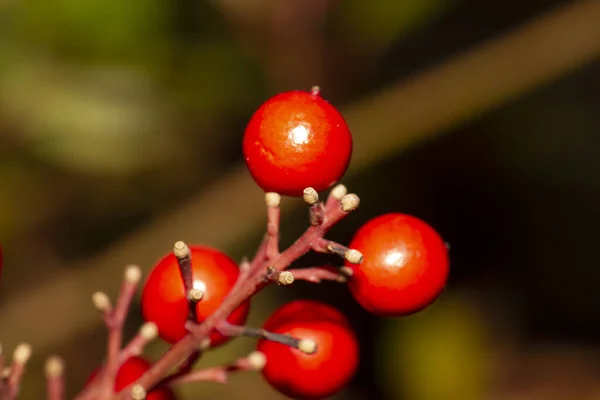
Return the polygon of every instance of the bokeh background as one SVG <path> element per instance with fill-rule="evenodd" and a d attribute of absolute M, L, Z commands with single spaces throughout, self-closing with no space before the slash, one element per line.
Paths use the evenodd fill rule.
<path fill-rule="evenodd" d="M 52 1 L 0 0 L 0 237 L 6 261 L 0 286 L 0 338 L 6 353 L 22 340 L 32 344 L 35 352 L 22 389 L 22 399 L 43 398 L 43 361 L 56 352 L 66 358 L 69 393 L 74 394 L 103 357 L 106 333 L 89 297 L 97 289 L 116 296 L 125 264 L 136 263 L 146 271 L 179 240 L 216 246 L 238 259 L 252 252 L 264 233 L 264 198 L 243 167 L 240 143 L 246 121 L 261 103 L 276 92 L 321 85 L 323 96 L 340 108 L 353 131 L 356 153 L 343 183 L 362 197 L 361 207 L 332 231 L 330 238 L 346 243 L 361 223 L 388 210 L 414 214 L 434 225 L 451 245 L 452 273 L 447 291 L 431 309 L 404 319 L 379 320 L 359 308 L 343 285 L 298 283 L 291 288 L 271 287 L 255 299 L 250 323 L 258 327 L 279 304 L 296 297 L 324 299 L 347 313 L 362 340 L 362 365 L 353 383 L 337 399 L 434 400 L 583 400 L 600 398 L 600 263 L 600 208 L 600 1 L 525 0 L 520 2 L 463 0 L 56 0 Z M 282 399 L 257 374 L 234 375 L 229 385 L 197 384 L 181 388 L 182 399 Z M 306 226 L 306 211 L 300 201 L 285 198 L 282 222 L 283 243 L 290 243 Z M 202 366 L 227 362 L 252 349 L 254 342 L 241 338 L 203 358 Z M 132 311 L 127 333 L 132 335 L 142 321 L 137 309 Z M 165 346 L 155 342 L 147 355 L 157 357 Z M 312 255 L 300 260 L 303 266 L 320 261 Z"/>

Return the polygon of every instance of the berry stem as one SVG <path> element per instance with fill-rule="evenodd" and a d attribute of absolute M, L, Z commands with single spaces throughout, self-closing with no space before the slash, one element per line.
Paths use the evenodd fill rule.
<path fill-rule="evenodd" d="M 107 358 L 100 385 L 100 399 L 108 399 L 114 394 L 114 384 L 116 375 L 119 368 L 119 353 L 121 349 L 123 328 L 132 300 L 136 293 L 139 282 L 141 278 L 141 271 L 139 267 L 135 266 L 130 266 L 126 268 L 123 282 L 116 306 L 109 319 L 108 327 L 109 331 L 107 347 Z"/>
<path fill-rule="evenodd" d="M 122 365 L 125 361 L 133 356 L 137 356 L 141 354 L 147 344 L 158 336 L 158 329 L 155 323 L 151 322 L 145 322 L 140 328 L 137 334 L 121 351 L 118 357 L 118 364 Z"/>
<path fill-rule="evenodd" d="M 267 330 L 241 326 L 232 325 L 226 322 L 224 322 L 218 326 L 219 332 L 224 335 L 232 337 L 237 337 L 242 336 L 255 339 L 263 339 L 282 344 L 296 349 L 300 349 L 304 346 L 301 346 L 302 340 L 285 334 L 280 334 L 267 331 Z"/>
<path fill-rule="evenodd" d="M 31 346 L 25 343 L 21 343 L 15 348 L 9 374 L 7 378 L 6 377 L 8 392 L 8 399 L 16 399 L 18 394 L 20 385 L 25 369 L 25 367 L 31 355 Z"/>
<path fill-rule="evenodd" d="M 276 206 L 269 206 L 267 210 L 267 234 L 266 259 L 272 259 L 276 258 L 279 253 L 279 236 L 280 214 L 280 209 L 278 205 Z"/>
<path fill-rule="evenodd" d="M 324 280 L 327 280 L 339 282 L 347 282 L 348 276 L 347 271 L 341 269 L 333 266 L 324 266 L 320 267 L 314 267 L 288 270 L 293 276 L 294 280 L 302 280 L 314 283 L 319 283 Z"/>
<path fill-rule="evenodd" d="M 46 384 L 47 400 L 64 400 L 65 398 L 64 365 L 62 359 L 56 356 L 51 356 L 46 362 L 45 368 L 46 378 Z"/>
<path fill-rule="evenodd" d="M 192 352 L 196 351 L 214 329 L 222 324 L 226 319 L 240 304 L 248 299 L 269 282 L 266 277 L 268 265 L 274 268 L 274 271 L 282 271 L 290 266 L 292 262 L 311 250 L 313 243 L 324 236 L 331 227 L 343 219 L 351 210 L 344 210 L 340 205 L 329 207 L 324 214 L 324 219 L 321 225 L 309 227 L 302 236 L 288 248 L 269 261 L 263 256 L 266 252 L 266 241 L 264 240 L 251 263 L 248 274 L 244 280 L 240 282 L 214 313 L 201 324 L 193 327 L 193 331 L 175 344 L 143 375 L 135 383 L 148 390 L 161 381 L 171 371 L 187 359 Z M 112 399 L 130 399 L 132 384 Z"/>
<path fill-rule="evenodd" d="M 233 363 L 229 365 L 207 368 L 190 372 L 184 375 L 178 376 L 168 381 L 169 386 L 170 385 L 193 382 L 214 382 L 223 384 L 227 383 L 228 376 L 231 372 L 248 371 L 256 371 L 262 369 L 266 363 L 266 359 L 263 353 L 256 351 L 244 357 L 240 358 Z"/>

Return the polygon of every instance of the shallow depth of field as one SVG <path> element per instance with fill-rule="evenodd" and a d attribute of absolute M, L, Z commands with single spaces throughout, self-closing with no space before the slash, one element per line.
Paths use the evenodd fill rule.
<path fill-rule="evenodd" d="M 89 298 L 96 289 L 116 296 L 125 265 L 135 263 L 146 272 L 179 240 L 216 246 L 238 260 L 253 253 L 265 230 L 264 196 L 244 168 L 240 142 L 246 122 L 261 103 L 277 92 L 320 85 L 324 97 L 340 108 L 354 134 L 354 155 L 343 183 L 362 199 L 360 208 L 332 230 L 329 238 L 347 244 L 358 226 L 384 212 L 406 212 L 429 222 L 451 245 L 451 274 L 448 289 L 431 308 L 405 319 L 378 319 L 359 307 L 342 284 L 300 282 L 285 288 L 273 285 L 253 299 L 249 325 L 260 326 L 275 308 L 293 298 L 322 299 L 338 307 L 350 318 L 361 339 L 362 363 L 354 382 L 336 399 L 435 400 L 586 400 L 600 397 L 600 269 L 598 260 L 600 203 L 600 1 L 352 0 L 105 0 L 37 2 L 0 0 L 0 239 L 5 257 L 0 289 L 0 342 L 7 353 L 20 341 L 30 342 L 34 351 L 22 389 L 23 399 L 39 399 L 44 393 L 43 361 L 54 352 L 66 358 L 68 393 L 74 395 L 105 354 L 106 331 Z M 233 375 L 229 384 L 200 383 L 180 387 L 181 399 L 284 399 L 253 372 Z M 306 209 L 300 199 L 282 198 L 282 246 L 290 243 L 306 228 Z M 216 365 L 252 351 L 256 341 L 241 338 L 205 355 L 200 365 Z M 132 335 L 143 321 L 136 305 L 127 325 Z M 150 360 L 166 348 L 158 339 L 148 350 Z M 323 255 L 310 255 L 301 260 L 307 264 Z"/>

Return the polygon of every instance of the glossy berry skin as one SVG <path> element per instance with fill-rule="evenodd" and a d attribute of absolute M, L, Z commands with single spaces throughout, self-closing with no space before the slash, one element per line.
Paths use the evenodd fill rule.
<path fill-rule="evenodd" d="M 162 258 L 149 275 L 142 291 L 141 304 L 144 320 L 156 323 L 161 338 L 170 343 L 174 343 L 184 337 L 188 331 L 184 328 L 188 317 L 188 304 L 183 281 L 176 258 L 172 253 Z M 238 265 L 229 257 L 223 253 L 210 247 L 200 246 L 189 246 L 192 258 L 193 287 L 202 291 L 204 295 L 196 308 L 196 317 L 198 322 L 202 322 L 219 307 L 234 285 L 239 275 Z M 248 315 L 250 302 L 246 301 L 233 311 L 227 320 L 233 324 L 244 324 Z M 210 336 L 212 347 L 225 343 L 229 339 L 215 331 Z"/>
<path fill-rule="evenodd" d="M 301 400 L 323 399 L 336 393 L 347 385 L 355 373 L 359 358 L 359 350 L 357 340 L 345 316 L 333 307 L 320 302 L 308 300 L 296 300 L 285 305 L 276 311 L 265 323 L 264 329 L 272 332 L 291 335 L 300 339 L 310 339 L 316 342 L 318 347 L 314 354 L 308 355 L 288 346 L 265 340 L 258 341 L 258 350 L 266 355 L 267 361 L 262 373 L 268 383 L 281 393 L 291 398 Z"/>
<path fill-rule="evenodd" d="M 311 187 L 318 191 L 326 190 L 341 178 L 349 165 L 352 151 L 352 139 L 350 131 L 341 114 L 315 90 L 314 92 L 292 91 L 278 94 L 261 105 L 251 118 L 245 132 L 243 140 L 243 151 L 248 169 L 256 183 L 266 192 L 276 192 L 282 195 L 301 196 L 305 187 Z"/>
<path fill-rule="evenodd" d="M 115 378 L 115 383 L 114 390 L 117 392 L 127 387 L 141 377 L 146 371 L 150 369 L 151 365 L 148 361 L 140 357 L 134 356 L 123 363 L 119 369 Z M 147 394 L 146 399 L 149 400 L 177 400 L 174 394 L 168 387 L 160 387 L 152 390 Z M 90 383 L 98 374 L 99 370 L 95 370 L 88 379 L 86 385 Z"/>
<path fill-rule="evenodd" d="M 415 217 L 398 213 L 391 213 L 376 217 L 365 224 L 357 231 L 349 247 L 360 251 L 364 258 L 360 265 L 345 264 L 355 272 L 348 283 L 355 299 L 368 311 L 381 317 L 395 317 L 409 315 L 423 309 L 433 302 L 441 293 L 446 283 L 449 272 L 448 250 L 445 243 L 436 231 L 425 222 Z"/>

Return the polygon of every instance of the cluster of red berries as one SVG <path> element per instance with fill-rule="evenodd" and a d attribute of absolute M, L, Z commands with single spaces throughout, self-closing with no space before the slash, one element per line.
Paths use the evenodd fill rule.
<path fill-rule="evenodd" d="M 253 260 L 237 263 L 224 253 L 208 247 L 177 242 L 173 251 L 160 260 L 150 273 L 142 289 L 141 308 L 150 332 L 143 337 L 158 336 L 174 346 L 170 350 L 174 355 L 191 334 L 205 340 L 194 348 L 202 351 L 221 345 L 232 337 L 243 335 L 258 338 L 257 351 L 228 368 L 192 372 L 190 364 L 174 375 L 161 377 L 136 386 L 144 393 L 138 397 L 156 400 L 175 399 L 169 385 L 175 382 L 206 380 L 224 381 L 226 373 L 236 370 L 260 369 L 267 382 L 284 395 L 297 399 L 319 399 L 333 395 L 349 383 L 359 363 L 359 349 L 357 339 L 347 318 L 332 306 L 313 300 L 296 300 L 282 306 L 258 329 L 244 327 L 250 308 L 250 297 L 270 281 L 285 285 L 298 278 L 312 281 L 333 280 L 346 282 L 355 300 L 371 313 L 384 317 L 396 317 L 412 314 L 431 304 L 443 290 L 448 276 L 449 266 L 446 244 L 434 229 L 416 217 L 398 213 L 385 214 L 370 220 L 358 230 L 348 247 L 322 239 L 330 226 L 358 205 L 358 196 L 346 193 L 344 185 L 335 186 L 326 203 L 319 202 L 318 193 L 332 187 L 343 175 L 348 167 L 352 151 L 352 135 L 341 114 L 314 89 L 309 92 L 294 91 L 276 95 L 261 106 L 251 118 L 242 141 L 247 166 L 254 180 L 265 191 L 268 209 L 268 228 L 264 243 Z M 311 228 L 287 252 L 278 252 L 279 195 L 302 196 L 309 205 Z M 138 356 L 139 352 L 130 352 L 129 358 L 121 359 L 113 373 L 114 393 L 126 388 L 136 389 L 132 383 L 143 381 L 153 365 Z M 310 249 L 342 255 L 346 260 L 344 265 L 326 268 L 286 269 L 293 261 Z M 95 302 L 99 310 L 110 310 L 109 302 L 102 296 L 96 296 Z M 128 281 L 137 282 L 139 273 L 129 273 Z M 115 324 L 110 314 L 106 311 L 107 325 Z M 87 384 L 100 379 L 95 372 Z M 190 357 L 191 365 L 198 358 Z"/>

